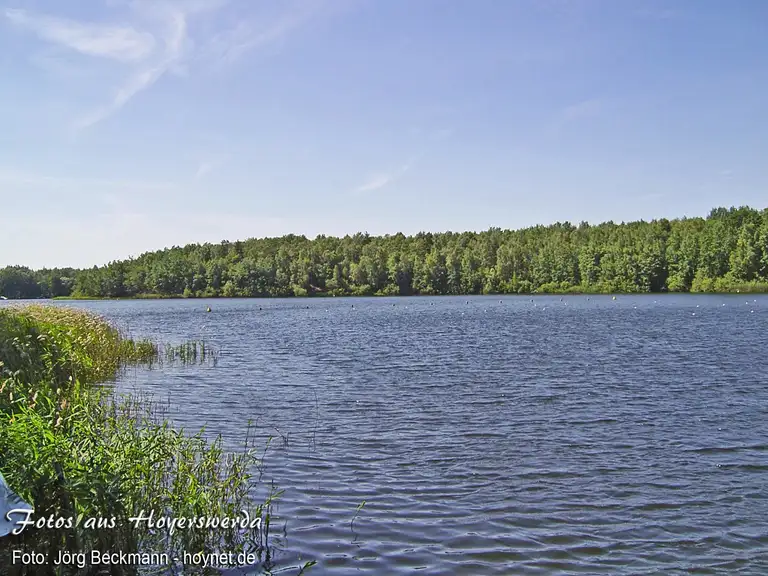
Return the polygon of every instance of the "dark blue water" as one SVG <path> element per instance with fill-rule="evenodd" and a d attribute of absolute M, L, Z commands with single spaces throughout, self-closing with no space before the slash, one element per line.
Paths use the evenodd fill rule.
<path fill-rule="evenodd" d="M 121 388 L 148 390 L 174 402 L 174 416 L 183 426 L 224 433 L 232 444 L 242 438 L 248 420 L 253 420 L 262 439 L 274 436 L 265 460 L 264 481 L 274 480 L 285 491 L 278 512 L 286 526 L 278 565 L 297 565 L 299 556 L 318 559 L 317 574 L 590 574 L 768 574 L 768 298 L 757 296 L 683 296 L 517 297 L 164 301 L 79 303 L 129 327 L 133 334 L 171 342 L 203 338 L 222 350 L 217 367 L 185 367 L 127 374 Z"/>

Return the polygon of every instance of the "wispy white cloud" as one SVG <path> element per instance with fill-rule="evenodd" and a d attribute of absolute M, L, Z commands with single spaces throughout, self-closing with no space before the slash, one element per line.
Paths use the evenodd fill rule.
<path fill-rule="evenodd" d="M 361 185 L 354 189 L 354 192 L 359 193 L 368 192 L 381 189 L 393 183 L 403 177 L 416 164 L 423 159 L 428 152 L 440 142 L 448 139 L 452 137 L 455 131 L 453 128 L 444 128 L 436 130 L 426 130 L 420 127 L 412 127 L 407 131 L 411 136 L 423 137 L 426 142 L 420 152 L 412 157 L 398 168 L 391 170 L 378 173 L 372 175 Z"/>
<path fill-rule="evenodd" d="M 393 173 L 388 174 L 381 174 L 375 175 L 370 178 L 362 185 L 355 189 L 356 192 L 365 192 L 380 189 L 392 182 L 397 176 Z"/>
<path fill-rule="evenodd" d="M 163 33 L 164 51 L 159 59 L 145 64 L 118 89 L 110 103 L 88 114 L 76 122 L 77 128 L 85 128 L 93 125 L 105 119 L 119 110 L 135 96 L 150 87 L 175 65 L 177 64 L 184 54 L 187 38 L 187 15 L 184 11 L 168 6 L 166 10 L 159 11 L 156 7 L 152 12 L 164 19 L 164 29 Z"/>
<path fill-rule="evenodd" d="M 195 43 L 188 37 L 188 21 L 190 17 L 204 13 L 217 11 L 227 4 L 227 0 L 191 0 L 183 2 L 150 2 L 146 0 L 135 4 L 136 9 L 145 17 L 163 22 L 165 28 L 161 34 L 165 49 L 159 59 L 148 63 L 135 74 L 118 90 L 110 104 L 88 115 L 79 122 L 79 127 L 88 127 L 115 113 L 136 95 L 149 88 L 168 72 L 174 72 L 183 75 L 187 73 L 188 62 L 192 60 Z M 200 38 L 198 52 L 219 63 L 223 61 L 231 62 L 244 55 L 248 51 L 278 42 L 316 13 L 322 4 L 319 0 L 315 2 L 301 2 L 297 8 L 287 11 L 278 18 L 257 26 L 254 19 L 245 19 L 231 29 L 216 33 L 211 38 Z"/>
<path fill-rule="evenodd" d="M 195 174 L 195 179 L 200 179 L 211 172 L 215 166 L 215 163 L 203 161 L 199 165 L 197 170 Z"/>
<path fill-rule="evenodd" d="M 260 23 L 248 20 L 238 23 L 234 28 L 217 33 L 206 45 L 204 49 L 204 56 L 213 62 L 232 62 L 251 50 L 281 41 L 291 32 L 307 21 L 317 10 L 317 5 L 311 2 L 305 2 L 298 9 L 284 13 L 276 21 Z"/>
<path fill-rule="evenodd" d="M 395 170 L 383 173 L 375 174 L 368 178 L 366 182 L 355 189 L 356 193 L 368 192 L 384 188 L 399 179 L 409 170 L 410 170 L 415 160 L 411 160 Z"/>
<path fill-rule="evenodd" d="M 263 13 L 247 19 L 240 19 L 236 25 L 213 35 L 204 45 L 201 50 L 201 57 L 212 65 L 232 62 L 252 50 L 279 44 L 296 31 L 321 15 L 327 15 L 342 12 L 358 5 L 357 0 L 296 0 L 290 1 L 283 0 L 274 4 L 280 7 L 277 14 L 267 15 Z M 256 2 L 250 6 L 257 6 Z M 261 6 L 266 5 L 262 1 Z"/>
<path fill-rule="evenodd" d="M 199 180 L 203 178 L 215 170 L 221 167 L 224 163 L 226 159 L 223 157 L 216 158 L 211 158 L 203 160 L 199 163 L 196 171 L 194 177 L 195 180 Z"/>
<path fill-rule="evenodd" d="M 127 9 L 130 22 L 125 24 L 82 22 L 18 9 L 5 9 L 5 17 L 18 27 L 32 32 L 49 44 L 75 51 L 85 56 L 107 58 L 130 66 L 124 79 L 114 92 L 109 102 L 83 115 L 75 121 L 75 129 L 82 129 L 96 124 L 116 113 L 137 95 L 151 87 L 167 73 L 183 75 L 189 72 L 189 68 L 203 59 L 215 64 L 239 58 L 249 51 L 279 42 L 326 6 L 325 1 L 299 2 L 286 9 L 280 3 L 281 13 L 264 18 L 239 17 L 236 25 L 230 29 L 218 30 L 193 40 L 190 36 L 189 22 L 191 18 L 218 11 L 229 4 L 229 0 L 132 0 L 118 2 Z M 50 68 L 51 61 L 38 58 L 38 62 Z"/>
<path fill-rule="evenodd" d="M 4 14 L 14 24 L 34 32 L 42 39 L 68 48 L 90 56 L 103 57 L 126 62 L 133 62 L 142 60 L 151 54 L 155 45 L 155 39 L 151 34 L 138 31 L 131 26 L 123 26 L 89 23 L 33 13 L 18 9 L 7 9 Z"/>

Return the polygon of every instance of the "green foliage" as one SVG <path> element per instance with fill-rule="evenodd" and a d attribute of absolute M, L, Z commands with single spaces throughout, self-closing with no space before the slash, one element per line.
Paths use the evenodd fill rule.
<path fill-rule="evenodd" d="M 268 553 L 268 528 L 273 491 L 264 504 L 253 504 L 249 495 L 260 460 L 251 439 L 247 436 L 242 453 L 226 454 L 219 439 L 208 443 L 200 432 L 192 437 L 171 427 L 151 401 L 134 397 L 115 399 L 107 387 L 94 385 L 113 378 L 126 363 L 153 362 L 161 358 L 161 348 L 147 341 L 135 342 L 124 337 L 102 319 L 87 312 L 57 307 L 28 306 L 0 309 L 0 468 L 12 489 L 36 508 L 33 520 L 43 517 L 73 518 L 75 526 L 46 529 L 27 528 L 22 534 L 0 539 L 0 566 L 11 567 L 9 555 L 13 548 L 56 555 L 58 550 L 87 550 L 166 553 L 182 557 L 182 552 L 254 552 L 262 561 Z M 129 522 L 142 511 L 175 518 L 242 518 L 242 510 L 247 510 L 251 519 L 261 518 L 262 529 L 219 528 L 151 531 L 148 525 Z M 168 361 L 201 362 L 216 353 L 200 341 L 164 349 Z M 94 529 L 86 524 L 89 518 L 116 519 L 114 528 Z M 67 569 L 40 568 L 38 574 L 68 574 Z M 119 574 L 134 574 L 129 567 L 121 567 Z M 195 573 L 190 566 L 183 573 Z"/>
<path fill-rule="evenodd" d="M 707 218 L 643 221 L 618 224 L 609 222 L 598 225 L 561 223 L 512 231 L 493 228 L 479 233 L 422 233 L 409 237 L 400 234 L 377 237 L 361 234 L 339 238 L 320 236 L 313 240 L 294 235 L 216 244 L 194 244 L 144 254 L 138 258 L 84 270 L 45 271 L 35 272 L 17 266 L 0 271 L 0 293 L 9 298 L 60 295 L 101 298 L 124 297 L 273 297 L 325 295 L 404 295 L 528 293 L 533 292 L 678 292 L 728 289 L 744 284 L 754 290 L 768 282 L 768 210 L 714 208 Z"/>

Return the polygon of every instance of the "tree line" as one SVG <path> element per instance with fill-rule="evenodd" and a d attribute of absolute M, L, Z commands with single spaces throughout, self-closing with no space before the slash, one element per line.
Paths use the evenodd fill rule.
<path fill-rule="evenodd" d="M 567 222 L 515 230 L 490 229 L 484 232 L 397 234 L 376 237 L 361 233 L 341 238 L 320 236 L 313 240 L 296 235 L 231 242 L 193 244 L 146 253 L 141 256 L 87 269 L 47 269 L 35 271 L 18 265 L 0 270 L 0 294 L 8 298 L 88 297 L 97 298 L 140 297 L 277 297 L 321 295 L 431 295 L 538 293 L 689 292 L 768 291 L 768 208 L 760 211 L 747 207 L 713 209 L 706 218 L 687 218 L 592 225 L 582 221 L 577 227 Z"/>

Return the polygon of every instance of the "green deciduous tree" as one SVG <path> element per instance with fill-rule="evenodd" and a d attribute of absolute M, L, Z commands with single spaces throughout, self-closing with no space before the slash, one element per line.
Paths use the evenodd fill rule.
<path fill-rule="evenodd" d="M 512 231 L 493 228 L 483 232 L 399 234 L 377 237 L 364 233 L 339 238 L 320 236 L 312 240 L 296 235 L 210 244 L 192 244 L 144 254 L 139 257 L 89 269 L 33 270 L 18 266 L 0 269 L 0 294 L 12 299 L 62 296 L 113 297 L 145 295 L 174 296 L 283 296 L 325 294 L 461 294 L 575 291 L 659 292 L 664 291 L 759 290 L 768 284 L 768 212 L 744 208 L 715 208 L 707 217 L 620 224 L 609 222 L 597 225 L 561 223 Z"/>

